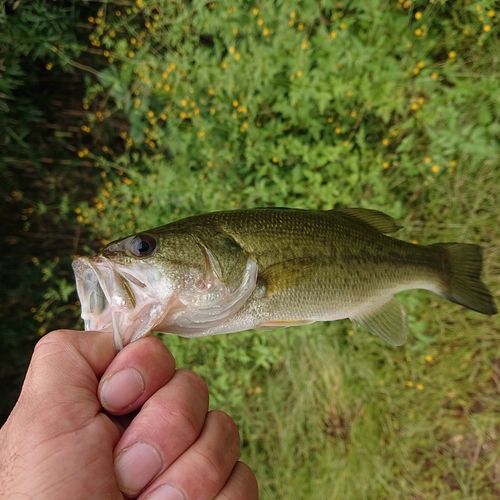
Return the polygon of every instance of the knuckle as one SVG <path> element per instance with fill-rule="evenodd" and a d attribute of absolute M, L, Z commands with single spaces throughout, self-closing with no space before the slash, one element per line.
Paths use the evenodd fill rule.
<path fill-rule="evenodd" d="M 209 393 L 207 384 L 201 376 L 190 370 L 185 369 L 177 370 L 177 376 L 182 378 L 190 385 L 194 385 L 200 392 L 202 394 L 208 398 Z"/>
<path fill-rule="evenodd" d="M 239 456 L 240 435 L 239 431 L 233 419 L 226 413 L 222 411 L 218 410 L 213 410 L 209 412 L 209 418 L 216 419 L 218 424 L 223 430 L 225 437 L 226 435 L 227 443 L 238 449 L 238 454 Z"/>

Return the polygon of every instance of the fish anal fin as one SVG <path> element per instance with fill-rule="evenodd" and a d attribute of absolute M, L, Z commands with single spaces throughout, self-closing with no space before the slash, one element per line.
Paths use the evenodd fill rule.
<path fill-rule="evenodd" d="M 395 346 L 399 346 L 405 343 L 407 337 L 408 325 L 408 320 L 406 311 L 402 303 L 393 298 L 387 302 L 359 315 L 350 318 L 355 324 L 363 326 L 371 333 L 378 336 L 390 344 Z"/>
<path fill-rule="evenodd" d="M 369 225 L 383 233 L 392 233 L 397 231 L 402 228 L 402 225 L 396 220 L 390 216 L 379 211 L 375 210 L 360 208 L 347 208 L 345 209 L 340 209 L 332 210 L 332 212 L 341 213 L 359 220 Z"/>

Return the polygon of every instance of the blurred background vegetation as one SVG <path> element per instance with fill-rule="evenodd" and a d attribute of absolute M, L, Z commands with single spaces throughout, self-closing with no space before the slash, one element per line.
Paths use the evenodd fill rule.
<path fill-rule="evenodd" d="M 112 239 L 186 216 L 213 210 L 262 206 L 287 206 L 314 209 L 353 206 L 381 209 L 404 222 L 400 238 L 424 244 L 439 241 L 471 241 L 485 246 L 485 278 L 497 298 L 500 282 L 500 13 L 492 0 L 416 1 L 407 0 L 331 2 L 310 0 L 181 2 L 176 0 L 86 1 L 1 1 L 0 7 L 0 178 L 2 225 L 0 366 L 2 421 L 15 402 L 35 341 L 50 329 L 81 326 L 70 261 L 77 254 L 91 254 Z M 424 292 L 402 294 L 410 314 L 410 339 L 404 347 L 394 348 L 345 321 L 272 332 L 253 332 L 193 340 L 163 337 L 181 365 L 196 370 L 210 383 L 213 406 L 229 411 L 242 430 L 244 459 L 256 470 L 264 499 L 493 498 L 500 496 L 500 356 L 498 320 L 472 313 Z"/>

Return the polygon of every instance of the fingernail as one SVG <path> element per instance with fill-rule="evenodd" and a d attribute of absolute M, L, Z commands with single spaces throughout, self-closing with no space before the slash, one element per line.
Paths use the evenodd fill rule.
<path fill-rule="evenodd" d="M 174 488 L 168 485 L 163 485 L 155 490 L 149 495 L 147 496 L 145 500 L 184 500 L 184 496 L 181 492 Z"/>
<path fill-rule="evenodd" d="M 135 494 L 144 488 L 162 469 L 162 460 L 160 455 L 157 450 L 148 444 L 139 442 L 126 449 L 119 454 L 115 460 L 115 470 L 119 487 L 123 492 Z"/>
<path fill-rule="evenodd" d="M 100 395 L 101 403 L 105 409 L 112 411 L 121 411 L 125 409 L 135 402 L 143 393 L 145 389 L 144 380 L 138 371 L 131 366 L 111 375 L 101 382 Z"/>

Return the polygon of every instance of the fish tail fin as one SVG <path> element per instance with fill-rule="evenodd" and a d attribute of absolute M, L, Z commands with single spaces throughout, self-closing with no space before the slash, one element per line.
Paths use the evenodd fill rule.
<path fill-rule="evenodd" d="M 471 244 L 449 243 L 439 243 L 429 246 L 439 248 L 441 253 L 444 270 L 443 282 L 441 284 L 441 289 L 438 293 L 443 297 L 452 302 L 456 303 L 483 314 L 492 315 L 497 313 L 497 309 L 492 294 L 486 286 L 481 280 L 481 274 L 483 262 L 481 246 Z"/>

